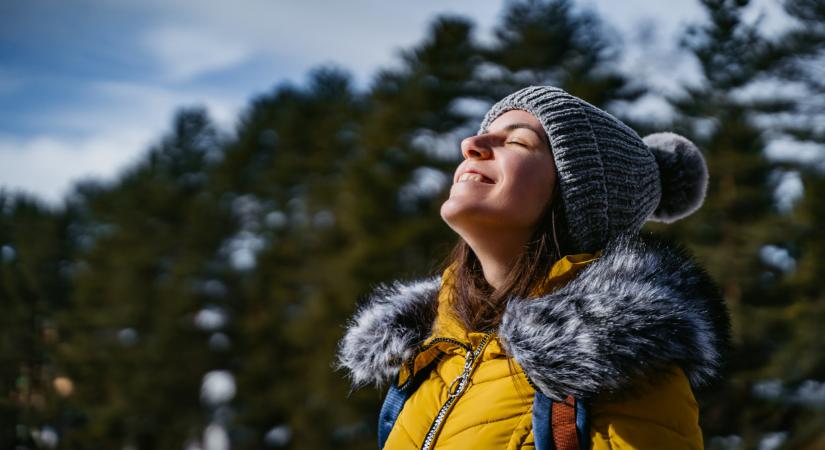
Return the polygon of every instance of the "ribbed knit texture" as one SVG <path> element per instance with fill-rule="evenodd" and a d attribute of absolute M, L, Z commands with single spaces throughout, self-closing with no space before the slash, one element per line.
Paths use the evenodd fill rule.
<path fill-rule="evenodd" d="M 608 113 L 558 88 L 546 86 L 532 86 L 513 93 L 495 104 L 485 116 L 480 127 L 479 134 L 486 132 L 488 126 L 503 113 L 516 109 L 529 112 L 540 121 L 550 141 L 567 218 L 567 228 L 576 252 L 593 252 L 603 247 L 609 239 L 625 232 L 638 230 L 658 206 L 661 196 L 659 169 L 654 156 L 636 132 Z"/>

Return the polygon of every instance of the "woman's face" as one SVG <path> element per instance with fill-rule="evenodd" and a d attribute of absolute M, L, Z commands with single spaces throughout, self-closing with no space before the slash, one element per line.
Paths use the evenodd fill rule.
<path fill-rule="evenodd" d="M 543 127 L 533 115 L 523 110 L 512 110 L 501 115 L 491 123 L 484 134 L 468 137 L 461 142 L 461 149 L 464 161 L 460 163 L 455 173 L 449 197 L 441 207 L 441 214 L 445 222 L 461 234 L 461 230 L 509 230 L 531 233 L 550 202 L 556 180 L 554 162 Z"/>

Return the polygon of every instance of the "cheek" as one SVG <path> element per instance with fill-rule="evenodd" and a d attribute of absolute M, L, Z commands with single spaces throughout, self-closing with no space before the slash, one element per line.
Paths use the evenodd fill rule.
<path fill-rule="evenodd" d="M 529 212 L 533 215 L 540 214 L 551 200 L 555 179 L 553 165 L 544 160 L 526 161 L 518 166 L 514 172 L 512 196 L 525 212 Z"/>

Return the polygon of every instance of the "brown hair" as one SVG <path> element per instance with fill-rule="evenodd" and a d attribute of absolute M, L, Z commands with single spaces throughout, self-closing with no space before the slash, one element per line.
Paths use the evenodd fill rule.
<path fill-rule="evenodd" d="M 479 260 L 468 244 L 460 237 L 449 258 L 447 266 L 453 269 L 454 292 L 452 302 L 452 313 L 468 332 L 485 330 L 498 326 L 507 303 L 512 298 L 527 298 L 535 293 L 544 291 L 548 273 L 553 264 L 570 250 L 563 204 L 557 183 L 550 203 L 542 215 L 533 234 L 508 274 L 501 288 L 495 289 L 486 281 Z M 554 225 L 556 237 L 554 240 Z"/>

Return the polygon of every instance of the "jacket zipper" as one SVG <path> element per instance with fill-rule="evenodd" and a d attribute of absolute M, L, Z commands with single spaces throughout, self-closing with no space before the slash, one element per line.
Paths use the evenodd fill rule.
<path fill-rule="evenodd" d="M 451 408 L 466 389 L 478 358 L 481 354 L 492 336 L 492 332 L 488 331 L 481 339 L 476 349 L 454 340 L 443 339 L 457 344 L 466 350 L 465 364 L 462 373 L 452 382 L 448 388 L 448 398 L 439 410 L 425 437 L 420 450 L 431 450 L 439 433 L 445 419 Z"/>

